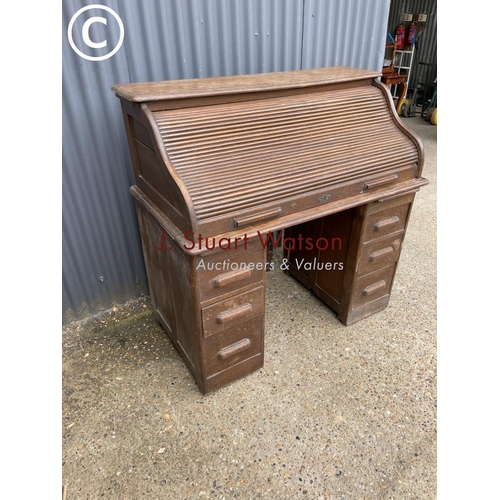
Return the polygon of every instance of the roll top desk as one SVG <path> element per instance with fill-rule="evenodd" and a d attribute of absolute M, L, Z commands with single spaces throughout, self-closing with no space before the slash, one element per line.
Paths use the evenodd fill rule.
<path fill-rule="evenodd" d="M 217 389 L 262 367 L 264 356 L 265 286 L 268 244 L 282 243 L 287 272 L 306 286 L 335 311 L 345 326 L 384 309 L 388 304 L 396 268 L 415 193 L 429 181 L 421 177 L 424 156 L 421 142 L 398 118 L 389 91 L 379 81 L 379 72 L 341 67 L 188 80 L 114 85 L 113 90 L 120 99 L 135 177 L 131 192 L 136 205 L 155 320 L 164 328 L 191 371 L 202 394 Z"/>

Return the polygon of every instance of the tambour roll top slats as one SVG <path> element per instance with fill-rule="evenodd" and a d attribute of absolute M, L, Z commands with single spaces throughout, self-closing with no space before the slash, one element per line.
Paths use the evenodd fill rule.
<path fill-rule="evenodd" d="M 138 189 L 171 220 L 180 232 L 190 229 L 206 236 L 243 233 L 243 228 L 262 227 L 262 221 L 272 221 L 265 228 L 281 227 L 316 217 L 319 212 L 328 213 L 385 195 L 390 196 L 394 190 L 414 189 L 422 170 L 422 150 L 420 141 L 403 124 L 396 113 L 389 92 L 377 80 L 378 72 L 341 67 L 189 80 L 114 85 L 113 89 L 121 100 Z"/>
<path fill-rule="evenodd" d="M 154 117 L 170 162 L 189 192 L 199 221 L 274 202 L 372 174 L 388 172 L 396 168 L 415 165 L 418 160 L 418 153 L 414 143 L 396 126 L 384 96 L 379 88 L 371 86 L 301 95 L 211 106 L 155 112 Z"/>

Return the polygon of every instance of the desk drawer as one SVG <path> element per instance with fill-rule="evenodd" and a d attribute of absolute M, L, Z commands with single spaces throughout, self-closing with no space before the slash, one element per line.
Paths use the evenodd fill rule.
<path fill-rule="evenodd" d="M 206 376 L 209 377 L 214 375 L 248 359 L 263 353 L 263 315 L 237 326 L 235 326 L 219 334 L 206 339 L 204 343 Z"/>
<path fill-rule="evenodd" d="M 384 296 L 390 293 L 395 272 L 396 263 L 356 278 L 353 290 L 352 303 L 352 308 L 354 309 L 379 299 Z"/>
<path fill-rule="evenodd" d="M 373 240 L 387 236 L 392 233 L 404 230 L 410 206 L 410 204 L 405 204 L 388 209 L 368 216 L 364 239 L 365 243 Z"/>
<path fill-rule="evenodd" d="M 248 243 L 247 248 L 242 247 L 235 250 L 222 251 L 203 256 L 197 258 L 196 267 L 199 279 L 201 300 L 204 301 L 229 293 L 249 285 L 256 284 L 264 280 L 266 265 L 262 245 L 258 239 Z"/>
<path fill-rule="evenodd" d="M 232 210 L 228 209 L 226 213 L 220 214 L 213 212 L 213 216 L 207 217 L 200 221 L 199 229 L 204 234 L 221 234 L 238 228 L 245 229 L 246 225 L 260 224 L 265 225 L 274 222 L 278 225 L 281 218 L 320 207 L 328 206 L 328 204 L 363 194 L 370 194 L 393 188 L 397 185 L 411 180 L 417 177 L 417 165 L 412 165 L 400 168 L 395 168 L 373 174 L 358 172 L 354 173 L 347 170 L 337 176 L 327 179 L 329 181 L 313 182 L 309 189 L 296 193 L 296 187 L 290 188 L 288 195 L 283 191 L 271 193 L 263 189 L 262 191 L 265 195 L 261 200 L 261 204 L 257 203 L 258 209 L 255 200 L 246 203 L 234 204 Z"/>
<path fill-rule="evenodd" d="M 263 314 L 264 306 L 264 286 L 259 287 L 251 290 L 234 296 L 202 309 L 203 335 L 206 338 L 232 328 L 237 325 L 244 323 Z"/>
<path fill-rule="evenodd" d="M 373 243 L 365 244 L 361 252 L 361 254 L 357 269 L 357 274 L 365 274 L 388 265 L 397 261 L 399 257 L 404 233 L 400 232 L 382 240 L 377 240 Z"/>

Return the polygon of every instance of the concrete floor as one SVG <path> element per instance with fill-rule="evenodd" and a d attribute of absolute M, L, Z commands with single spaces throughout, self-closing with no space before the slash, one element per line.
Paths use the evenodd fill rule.
<path fill-rule="evenodd" d="M 423 141 L 425 149 L 424 175 L 432 182 L 417 194 L 388 309 L 345 328 L 332 311 L 294 280 L 279 271 L 267 272 L 265 368 L 216 392 L 203 397 L 170 341 L 154 320 L 147 296 L 95 318 L 63 328 L 63 459 L 62 476 L 68 500 L 85 499 L 233 499 L 436 499 L 436 148 L 437 128 L 418 116 L 403 120 Z"/>

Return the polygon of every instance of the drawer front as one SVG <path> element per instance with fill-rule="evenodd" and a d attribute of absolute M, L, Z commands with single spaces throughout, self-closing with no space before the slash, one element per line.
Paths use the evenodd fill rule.
<path fill-rule="evenodd" d="M 405 204 L 380 212 L 368 216 L 367 221 L 364 238 L 365 243 L 373 240 L 387 236 L 392 233 L 404 230 L 410 206 L 410 204 Z"/>
<path fill-rule="evenodd" d="M 255 356 L 263 353 L 263 326 L 264 328 L 263 315 L 237 326 L 231 328 L 218 335 L 213 336 L 204 341 L 206 378 L 212 376 L 235 365 Z"/>
<path fill-rule="evenodd" d="M 390 265 L 356 278 L 353 290 L 353 295 L 351 308 L 354 309 L 361 306 L 379 299 L 384 296 L 389 294 L 391 289 L 393 279 L 395 274 L 396 264 Z"/>
<path fill-rule="evenodd" d="M 354 181 L 351 174 L 346 172 L 333 183 L 316 190 L 311 189 L 301 195 L 287 196 L 283 199 L 277 201 L 276 196 L 270 197 L 269 202 L 264 204 L 260 210 L 256 213 L 255 208 L 246 210 L 236 210 L 227 214 L 216 216 L 200 221 L 199 229 L 204 234 L 221 234 L 225 232 L 232 231 L 237 227 L 243 228 L 248 224 L 264 224 L 276 221 L 276 226 L 281 218 L 288 217 L 293 214 L 313 209 L 317 207 L 324 207 L 330 203 L 363 194 L 369 194 L 386 189 L 391 189 L 398 184 L 408 181 L 417 177 L 417 165 L 405 167 L 371 175 L 359 175 Z"/>
<path fill-rule="evenodd" d="M 222 251 L 203 256 L 197 258 L 195 265 L 198 273 L 200 288 L 201 301 L 203 301 L 234 291 L 252 284 L 255 284 L 263 280 L 265 276 L 266 266 L 263 249 L 260 240 L 248 242 L 246 250 L 241 243 L 241 248 L 226 251 Z"/>
<path fill-rule="evenodd" d="M 264 287 L 260 286 L 247 292 L 242 293 L 202 309 L 203 332 L 204 338 L 217 334 L 262 315 L 264 308 Z"/>
<path fill-rule="evenodd" d="M 397 261 L 400 254 L 403 236 L 402 232 L 382 240 L 377 240 L 373 243 L 365 244 L 362 250 L 357 270 L 358 274 L 364 274 L 388 265 Z"/>

